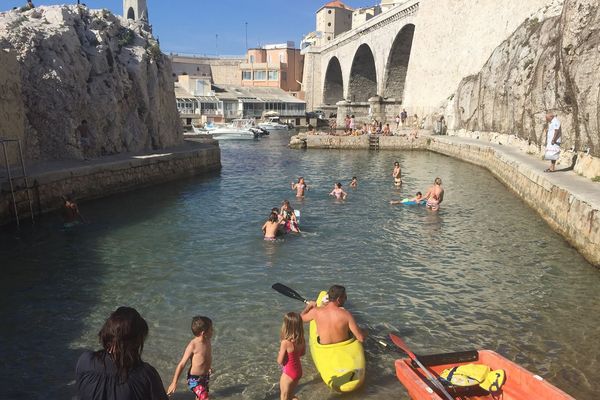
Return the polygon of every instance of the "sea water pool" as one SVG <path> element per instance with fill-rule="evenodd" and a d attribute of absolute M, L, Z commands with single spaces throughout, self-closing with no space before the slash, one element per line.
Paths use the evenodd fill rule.
<path fill-rule="evenodd" d="M 383 338 L 390 330 L 399 333 L 417 354 L 481 348 L 492 349 L 528 368 L 579 399 L 595 399 L 600 391 L 600 274 L 517 197 L 480 167 L 428 152 L 310 151 L 288 150 L 289 135 L 273 135 L 256 142 L 222 142 L 222 172 L 152 187 L 79 205 L 89 224 L 67 231 L 61 229 L 59 216 L 45 216 L 35 228 L 16 233 L 7 228 L 0 235 L 1 272 L 0 295 L 0 358 L 2 399 L 70 399 L 74 395 L 74 365 L 82 349 L 97 348 L 97 333 L 108 314 L 121 304 L 136 307 L 151 325 L 143 357 L 158 369 L 166 387 L 190 337 L 190 318 L 197 314 L 209 315 L 215 323 L 212 399 L 278 399 L 279 368 L 276 363 L 280 323 L 285 312 L 302 309 L 302 305 L 271 290 L 272 283 L 281 282 L 309 297 L 337 282 L 348 287 L 348 307 L 370 334 Z M 395 377 L 393 363 L 398 354 L 366 342 L 367 380 L 363 389 L 343 399 L 408 399 L 406 393 Z M 260 229 L 270 209 L 288 198 L 302 212 L 301 234 L 273 243 L 263 242 Z M 437 175 L 443 179 L 447 197 L 439 214 L 418 207 L 391 206 L 388 201 L 407 197 L 427 187 Z M 308 354 L 303 360 L 304 375 L 297 393 L 302 400 L 335 398 L 320 380 Z M 301 174 L 311 188 L 303 202 L 296 200 L 289 186 Z M 401 162 L 405 184 L 401 189 L 393 188 L 391 174 L 394 160 Z M 350 194 L 345 202 L 337 202 L 327 195 L 338 180 Z M 181 380 L 175 399 L 193 399 Z M 360 179 L 357 190 L 346 187 L 354 174 Z"/>

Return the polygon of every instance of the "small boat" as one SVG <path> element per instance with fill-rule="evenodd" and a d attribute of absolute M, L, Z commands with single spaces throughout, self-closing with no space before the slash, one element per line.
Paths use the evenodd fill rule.
<path fill-rule="evenodd" d="M 310 321 L 309 334 L 309 347 L 313 361 L 325 384 L 335 391 L 340 392 L 349 392 L 353 391 L 362 385 L 365 379 L 365 361 L 364 350 L 361 342 L 353 338 L 343 342 L 327 345 L 321 345 L 318 341 L 318 335 L 315 321 Z M 325 291 L 321 291 L 317 299 L 317 306 L 323 306 L 323 300 L 327 294 Z"/>
<path fill-rule="evenodd" d="M 244 119 L 235 119 L 231 124 L 224 126 L 214 128 L 209 131 L 213 138 L 217 140 L 250 140 L 255 139 L 259 137 L 258 133 L 252 130 L 252 120 Z"/>
<path fill-rule="evenodd" d="M 267 122 L 260 123 L 259 122 L 258 127 L 262 128 L 270 132 L 275 131 L 288 131 L 290 127 L 286 124 L 281 123 L 279 117 L 269 117 L 267 121 Z"/>
<path fill-rule="evenodd" d="M 455 398 L 463 400 L 530 400 L 534 399 L 555 400 L 575 400 L 574 398 L 549 383 L 539 376 L 530 372 L 493 351 L 487 350 L 481 350 L 422 356 L 417 358 L 434 376 L 439 377 L 444 370 L 462 365 L 473 364 L 483 364 L 494 370 L 504 370 L 506 380 L 497 393 L 491 393 L 476 385 L 465 387 L 444 385 L 450 395 Z M 429 381 L 421 369 L 409 358 L 395 360 L 395 367 L 397 377 L 407 390 L 412 400 L 442 400 L 446 399 Z"/>

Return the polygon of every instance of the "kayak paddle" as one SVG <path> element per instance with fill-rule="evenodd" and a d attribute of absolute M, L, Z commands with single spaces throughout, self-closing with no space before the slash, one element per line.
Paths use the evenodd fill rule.
<path fill-rule="evenodd" d="M 272 285 L 272 289 L 273 289 L 282 294 L 293 299 L 301 301 L 308 304 L 308 301 L 298 293 L 294 290 L 280 283 L 276 283 Z"/>
<path fill-rule="evenodd" d="M 425 374 L 429 380 L 437 389 L 441 391 L 445 398 L 449 400 L 454 400 L 454 397 L 448 393 L 444 387 L 430 372 L 418 359 L 416 355 L 411 351 L 403 340 L 399 337 L 391 333 L 390 332 L 389 336 L 393 343 L 405 352 L 409 357 L 412 360 L 416 363 Z"/>

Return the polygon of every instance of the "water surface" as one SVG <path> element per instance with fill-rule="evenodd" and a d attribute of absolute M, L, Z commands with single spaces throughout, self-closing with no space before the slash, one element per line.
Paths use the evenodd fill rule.
<path fill-rule="evenodd" d="M 222 143 L 223 170 L 219 173 L 176 182 L 81 204 L 82 213 L 92 223 L 69 231 L 62 230 L 58 216 L 46 216 L 37 227 L 16 234 L 9 230 L 1 234 L 0 250 L 3 278 L 0 284 L 0 383 L 8 399 L 70 399 L 74 392 L 74 365 L 83 348 L 97 348 L 97 333 L 108 314 L 121 304 L 136 307 L 148 321 L 151 329 L 143 357 L 159 370 L 166 387 L 190 335 L 190 320 L 196 313 L 210 316 L 215 321 L 214 370 L 211 391 L 215 399 L 278 399 L 279 368 L 276 363 L 279 329 L 284 312 L 302 309 L 302 304 L 275 293 L 269 286 L 279 281 L 310 297 L 334 283 L 346 285 L 349 298 L 347 306 L 372 335 L 383 337 L 390 331 L 397 331 L 418 354 L 481 348 L 492 349 L 530 369 L 579 399 L 594 399 L 599 392 L 600 368 L 600 274 L 530 209 L 486 171 L 478 167 L 428 152 L 302 151 L 287 149 L 288 136 L 274 136 L 255 142 Z M 344 399 L 407 399 L 406 393 L 395 377 L 393 362 L 400 355 L 367 342 L 367 382 L 362 390 Z M 260 228 L 271 208 L 287 198 L 302 212 L 301 227 L 304 233 L 270 244 L 262 240 Z M 442 211 L 433 214 L 421 207 L 392 206 L 388 203 L 426 189 L 437 175 L 443 179 L 447 192 Z M 321 382 L 308 355 L 303 359 L 305 374 L 297 393 L 303 400 L 335 398 Z M 305 200 L 297 201 L 288 185 L 301 174 L 311 188 Z M 405 184 L 400 190 L 393 187 L 391 174 L 394 160 L 401 162 Z M 350 196 L 342 203 L 327 196 L 336 181 L 341 181 Z M 193 399 L 181 381 L 176 399 Z M 345 187 L 353 175 L 360 179 L 357 190 Z"/>

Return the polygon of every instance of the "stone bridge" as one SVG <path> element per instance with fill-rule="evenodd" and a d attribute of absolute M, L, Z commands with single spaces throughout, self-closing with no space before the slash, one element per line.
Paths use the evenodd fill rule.
<path fill-rule="evenodd" d="M 311 46 L 303 50 L 305 57 L 303 88 L 306 94 L 307 110 L 320 109 L 338 114 L 338 126 L 345 114 L 355 114 L 359 121 L 373 118 L 389 122 L 405 106 L 410 115 L 436 115 L 455 92 L 462 78 L 479 72 L 494 50 L 527 19 L 535 21 L 543 10 L 563 0 L 506 0 L 502 2 L 483 0 L 408 0 L 376 16 L 365 23 L 336 37 L 321 47 Z"/>
<path fill-rule="evenodd" d="M 415 27 L 415 19 L 419 9 L 419 0 L 407 2 L 373 18 L 366 23 L 337 37 L 330 43 L 319 48 L 310 48 L 306 49 L 307 67 L 317 69 L 315 74 L 305 69 L 305 82 L 309 107 L 337 112 L 338 105 L 343 114 L 339 118 L 343 120 L 345 113 L 357 114 L 357 118 L 364 119 L 369 113 L 378 114 L 378 107 L 382 104 L 391 112 L 397 112 L 403 98 Z"/>

